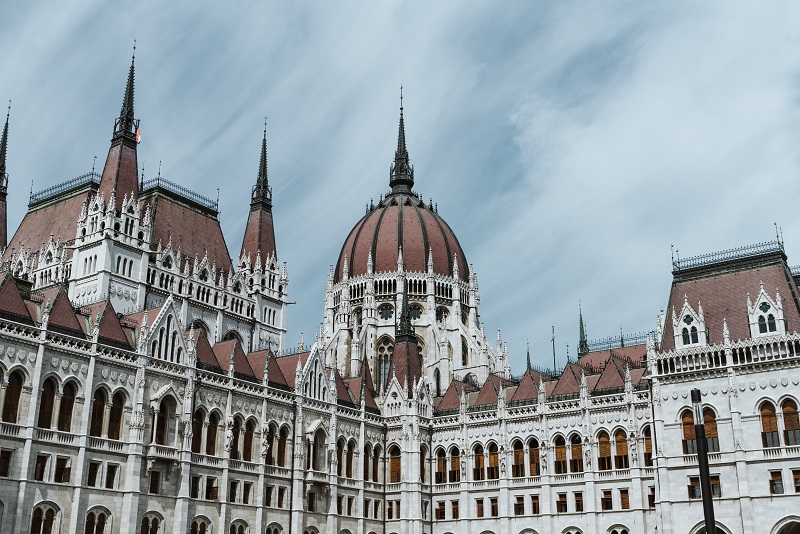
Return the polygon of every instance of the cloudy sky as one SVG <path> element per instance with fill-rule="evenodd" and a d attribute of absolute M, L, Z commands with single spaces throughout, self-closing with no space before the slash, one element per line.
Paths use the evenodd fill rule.
<path fill-rule="evenodd" d="M 800 219 L 794 210 L 800 195 L 800 4 L 776 2 L 735 5 L 731 2 L 257 2 L 39 2 L 4 0 L 0 6 L 0 101 L 11 99 L 9 226 L 12 233 L 23 216 L 32 182 L 36 191 L 89 171 L 95 154 L 102 165 L 122 96 L 133 40 L 137 39 L 136 112 L 144 131 L 138 160 L 150 177 L 162 161 L 162 175 L 212 198 L 220 187 L 221 220 L 231 254 L 239 254 L 250 188 L 255 179 L 264 115 L 269 115 L 269 167 L 280 259 L 288 261 L 290 281 L 290 344 L 303 332 L 311 339 L 322 316 L 326 274 L 351 226 L 363 215 L 365 203 L 388 190 L 388 171 L 396 142 L 399 87 L 404 85 L 407 137 L 419 193 L 437 202 L 479 275 L 483 319 L 490 339 L 501 328 L 517 373 L 524 364 L 527 338 L 536 364 L 551 363 L 550 328 L 555 325 L 559 358 L 575 353 L 579 301 L 592 338 L 653 329 L 658 311 L 666 305 L 671 277 L 670 244 L 686 256 L 774 239 L 774 222 L 782 226 L 791 263 L 800 263 Z"/>

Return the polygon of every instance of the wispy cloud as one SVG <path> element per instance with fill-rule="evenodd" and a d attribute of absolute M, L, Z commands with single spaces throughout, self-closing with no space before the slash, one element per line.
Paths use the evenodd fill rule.
<path fill-rule="evenodd" d="M 369 200 L 385 192 L 395 143 L 399 85 L 405 85 L 407 132 L 420 193 L 438 203 L 478 273 L 486 331 L 502 328 L 517 369 L 523 362 L 526 337 L 539 364 L 550 362 L 549 331 L 556 325 L 559 356 L 576 342 L 579 299 L 592 337 L 653 328 L 656 313 L 666 304 L 670 278 L 669 246 L 674 243 L 684 255 L 769 239 L 774 220 L 783 226 L 791 260 L 800 224 L 791 207 L 800 194 L 798 175 L 800 32 L 796 27 L 800 9 L 793 3 L 745 6 L 726 3 L 454 3 L 241 3 L 196 7 L 145 1 L 125 6 L 99 2 L 68 6 L 11 1 L 0 7 L 7 31 L 0 34 L 0 99 L 14 99 L 9 157 L 11 230 L 22 218 L 31 178 L 37 190 L 88 171 L 94 154 L 103 159 L 121 98 L 132 41 L 138 39 L 136 109 L 145 133 L 139 156 L 150 176 L 162 161 L 162 175 L 212 197 L 220 187 L 221 218 L 230 252 L 237 256 L 246 215 L 241 208 L 255 179 L 263 115 L 269 115 L 269 155 L 279 254 L 289 265 L 291 297 L 299 303 L 290 310 L 290 339 L 313 333 L 322 317 L 326 266 L 336 261 L 343 240 Z"/>

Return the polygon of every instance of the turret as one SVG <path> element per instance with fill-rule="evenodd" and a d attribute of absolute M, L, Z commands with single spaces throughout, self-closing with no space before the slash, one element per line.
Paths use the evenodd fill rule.
<path fill-rule="evenodd" d="M 277 256 L 272 211 L 272 191 L 268 181 L 266 124 L 265 124 L 261 147 L 257 178 L 251 194 L 250 212 L 244 234 L 240 257 L 248 254 L 252 258 L 256 258 L 260 254 L 263 259 L 273 255 Z"/>

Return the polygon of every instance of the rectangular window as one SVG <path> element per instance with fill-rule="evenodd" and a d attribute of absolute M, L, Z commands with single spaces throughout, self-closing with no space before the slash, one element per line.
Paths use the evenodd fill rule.
<path fill-rule="evenodd" d="M 107 464 L 106 468 L 105 487 L 107 489 L 113 489 L 118 486 L 117 481 L 117 476 L 119 469 L 119 465 L 115 464 Z"/>
<path fill-rule="evenodd" d="M 268 486 L 266 487 L 265 496 L 265 506 L 270 507 L 272 506 L 272 500 L 274 491 L 274 487 L 272 486 Z"/>
<path fill-rule="evenodd" d="M 87 486 L 92 487 L 97 487 L 97 477 L 100 469 L 101 463 L 93 461 L 89 463 L 87 475 Z"/>
<path fill-rule="evenodd" d="M 343 511 L 344 496 L 338 496 L 337 499 L 337 514 L 341 516 Z"/>
<path fill-rule="evenodd" d="M 784 494 L 784 488 L 782 476 L 782 471 L 772 471 L 770 474 L 770 494 Z"/>
<path fill-rule="evenodd" d="M 228 502 L 234 503 L 237 502 L 237 498 L 239 483 L 238 481 L 230 481 L 228 498 Z"/>
<path fill-rule="evenodd" d="M 199 498 L 200 490 L 200 486 L 202 478 L 201 476 L 193 476 L 191 481 L 190 492 L 190 498 Z"/>
<path fill-rule="evenodd" d="M 430 501 L 426 500 L 422 501 L 422 516 L 423 520 L 428 520 L 428 512 L 430 504 Z"/>
<path fill-rule="evenodd" d="M 401 458 L 398 454 L 398 456 L 390 456 L 390 483 L 396 483 L 400 482 L 401 478 Z"/>
<path fill-rule="evenodd" d="M 158 494 L 160 489 L 160 472 L 155 470 L 150 471 L 149 486 L 149 493 L 154 494 Z"/>
<path fill-rule="evenodd" d="M 218 500 L 218 486 L 217 479 L 213 477 L 206 477 L 205 500 Z"/>
<path fill-rule="evenodd" d="M 435 516 L 436 520 L 444 520 L 445 518 L 445 502 L 443 501 L 438 501 L 435 513 Z"/>
<path fill-rule="evenodd" d="M 250 504 L 250 496 L 252 489 L 252 483 L 250 482 L 244 482 L 243 486 L 242 499 L 242 503 L 245 504 Z"/>
<path fill-rule="evenodd" d="M 514 514 L 518 516 L 523 515 L 524 515 L 524 497 L 522 496 L 516 496 L 515 499 L 514 510 Z"/>
<path fill-rule="evenodd" d="M 452 519 L 459 519 L 459 502 L 458 500 L 454 500 L 452 501 L 451 502 L 451 511 Z"/>
<path fill-rule="evenodd" d="M 315 494 L 314 492 L 310 492 L 306 495 L 308 495 L 307 502 L 307 511 L 312 512 L 316 511 L 315 510 Z"/>
<path fill-rule="evenodd" d="M 557 513 L 567 513 L 567 493 L 559 493 L 556 504 L 556 509 Z"/>
<path fill-rule="evenodd" d="M 690 499 L 699 499 L 703 496 L 701 495 L 700 478 L 698 477 L 689 477 L 688 493 Z"/>
<path fill-rule="evenodd" d="M 376 500 L 373 503 L 373 518 L 377 520 L 380 516 L 380 505 L 382 501 Z"/>
<path fill-rule="evenodd" d="M 499 515 L 498 497 L 492 497 L 491 499 L 490 497 L 491 513 L 492 517 L 498 517 Z"/>
<path fill-rule="evenodd" d="M 655 489 L 654 485 L 649 487 L 648 500 L 648 506 L 651 508 L 655 508 Z"/>
<path fill-rule="evenodd" d="M 401 517 L 400 504 L 400 500 L 396 500 L 394 501 L 395 505 L 395 510 L 397 519 L 400 519 Z"/>
<path fill-rule="evenodd" d="M 794 483 L 795 493 L 800 493 L 800 470 L 794 470 L 792 471 L 793 479 Z"/>
<path fill-rule="evenodd" d="M 482 498 L 475 500 L 476 508 L 476 518 L 480 518 L 484 517 L 484 503 Z"/>
<path fill-rule="evenodd" d="M 367 518 L 369 517 L 370 499 L 364 499 L 364 504 L 363 517 Z"/>
<path fill-rule="evenodd" d="M 575 511 L 578 512 L 583 512 L 583 499 L 582 492 L 575 492 L 574 497 L 575 495 Z"/>
<path fill-rule="evenodd" d="M 612 490 L 603 490 L 601 502 L 601 509 L 604 511 L 609 511 L 613 509 Z"/>
<path fill-rule="evenodd" d="M 620 489 L 620 494 L 621 508 L 624 509 L 630 509 L 629 490 L 627 489 Z"/>
<path fill-rule="evenodd" d="M 10 474 L 10 469 L 12 454 L 12 450 L 6 450 L 8 449 L 0 451 L 0 477 L 8 477 Z"/>
<path fill-rule="evenodd" d="M 348 497 L 347 500 L 347 513 L 348 517 L 353 515 L 352 511 L 354 499 L 354 497 Z"/>
<path fill-rule="evenodd" d="M 393 501 L 389 500 L 387 500 L 386 505 L 386 516 L 387 520 L 390 520 L 394 519 L 394 512 Z"/>
<path fill-rule="evenodd" d="M 718 475 L 710 476 L 712 495 L 714 497 L 721 497 L 721 488 L 720 479 Z"/>
<path fill-rule="evenodd" d="M 55 467 L 54 478 L 54 482 L 61 483 L 68 483 L 70 479 L 70 459 L 65 457 L 57 457 Z"/>
<path fill-rule="evenodd" d="M 539 515 L 540 513 L 540 504 L 539 495 L 532 495 L 530 496 L 531 502 L 531 511 L 532 515 Z"/>
<path fill-rule="evenodd" d="M 278 508 L 283 508 L 284 504 L 286 489 L 285 487 L 282 487 L 278 489 Z"/>
<path fill-rule="evenodd" d="M 34 474 L 34 480 L 40 481 L 44 481 L 45 479 L 47 468 L 47 464 L 49 459 L 49 455 L 37 455 L 35 463 Z"/>

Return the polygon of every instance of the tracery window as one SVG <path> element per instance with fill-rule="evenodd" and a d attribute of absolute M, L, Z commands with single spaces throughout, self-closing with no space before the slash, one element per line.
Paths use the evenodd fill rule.
<path fill-rule="evenodd" d="M 17 422 L 19 402 L 23 381 L 22 374 L 18 371 L 14 371 L 9 375 L 4 402 L 2 417 L 3 422 L 13 423 Z"/>
<path fill-rule="evenodd" d="M 400 482 L 401 478 L 401 461 L 400 450 L 397 446 L 393 446 L 389 451 L 390 459 L 390 483 L 396 483 Z"/>
<path fill-rule="evenodd" d="M 437 458 L 435 480 L 435 484 L 442 484 L 446 482 L 447 470 L 447 460 L 444 449 L 439 449 L 437 452 Z"/>
<path fill-rule="evenodd" d="M 84 534 L 106 534 L 107 526 L 110 518 L 107 515 L 105 511 L 98 509 L 93 509 L 87 513 L 85 523 Z"/>
<path fill-rule="evenodd" d="M 499 478 L 499 468 L 498 447 L 494 442 L 489 445 L 489 463 L 487 477 L 489 479 L 493 479 L 495 480 Z"/>
<path fill-rule="evenodd" d="M 40 395 L 40 404 L 37 425 L 38 427 L 48 429 L 52 427 L 52 418 L 56 391 L 57 387 L 54 378 L 49 378 L 44 381 Z"/>
<path fill-rule="evenodd" d="M 59 512 L 54 506 L 47 503 L 41 503 L 34 508 L 31 521 L 30 534 L 55 534 Z"/>
<path fill-rule="evenodd" d="M 140 534 L 160 534 L 161 520 L 158 516 L 151 512 L 144 515 L 140 524 Z"/>
<path fill-rule="evenodd" d="M 691 410 L 685 410 L 683 413 L 681 418 L 682 422 L 683 440 L 682 441 L 684 454 L 697 454 L 697 446 L 694 419 Z"/>
<path fill-rule="evenodd" d="M 382 320 L 390 320 L 393 316 L 394 309 L 391 305 L 385 304 L 380 306 L 378 310 L 379 316 Z"/>
<path fill-rule="evenodd" d="M 190 529 L 190 534 L 210 534 L 211 530 L 211 526 L 209 520 L 203 517 L 198 517 L 193 520 Z"/>
<path fill-rule="evenodd" d="M 516 478 L 525 477 L 525 453 L 522 442 L 518 440 L 516 440 L 513 445 L 513 459 L 512 476 Z"/>
<path fill-rule="evenodd" d="M 703 411 L 705 430 L 706 435 L 708 452 L 713 453 L 719 452 L 720 448 L 717 427 L 715 412 L 710 408 L 705 408 Z"/>
<path fill-rule="evenodd" d="M 653 465 L 652 460 L 652 439 L 650 426 L 648 424 L 643 431 L 644 435 L 644 444 L 645 448 L 644 455 L 644 462 L 646 467 L 649 467 Z"/>

